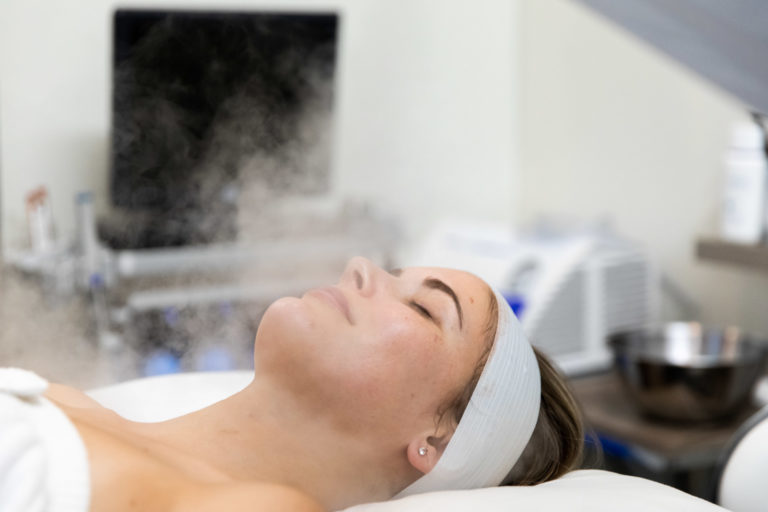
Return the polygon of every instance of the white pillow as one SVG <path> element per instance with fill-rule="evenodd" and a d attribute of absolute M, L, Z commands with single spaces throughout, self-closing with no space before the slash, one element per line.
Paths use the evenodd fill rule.
<path fill-rule="evenodd" d="M 221 400 L 245 388 L 253 379 L 253 371 L 223 371 L 221 372 L 189 372 L 136 379 L 88 391 L 88 395 L 104 406 L 113 410 L 129 420 L 143 422 L 153 422 L 162 421 L 183 415 L 201 409 Z"/>
<path fill-rule="evenodd" d="M 670 487 L 649 480 L 596 470 L 578 470 L 554 481 L 527 487 L 501 487 L 464 491 L 445 491 L 412 496 L 398 500 L 360 505 L 345 510 L 349 512 L 421 512 L 426 511 L 455 512 L 579 512 L 638 512 L 661 511 L 713 512 L 726 510 Z M 243 389 L 252 379 L 254 373 L 245 371 L 186 373 L 139 379 L 89 391 L 89 395 L 105 406 L 134 421 L 161 421 L 203 408 Z"/>
<path fill-rule="evenodd" d="M 723 508 L 670 487 L 645 479 L 599 470 L 578 470 L 570 473 L 557 480 L 533 486 L 500 487 L 463 491 L 446 491 L 429 493 L 386 502 L 365 504 L 348 508 L 343 512 L 422 512 L 426 511 L 455 512 L 655 512 L 663 511 L 678 512 L 723 512 Z"/>

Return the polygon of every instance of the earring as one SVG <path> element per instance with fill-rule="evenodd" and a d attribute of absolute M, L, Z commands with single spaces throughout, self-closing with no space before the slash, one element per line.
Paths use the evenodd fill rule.
<path fill-rule="evenodd" d="M 425 447 L 420 447 L 418 450 L 418 454 L 421 456 L 425 456 L 427 453 L 427 448 Z"/>

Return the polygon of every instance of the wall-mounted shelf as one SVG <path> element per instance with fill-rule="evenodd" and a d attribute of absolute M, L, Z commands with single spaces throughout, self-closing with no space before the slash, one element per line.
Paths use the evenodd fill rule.
<path fill-rule="evenodd" d="M 699 259 L 729 264 L 737 265 L 763 271 L 768 272 L 768 246 L 760 245 L 751 245 L 729 242 L 713 238 L 702 238 L 697 241 L 696 248 L 696 254 Z"/>

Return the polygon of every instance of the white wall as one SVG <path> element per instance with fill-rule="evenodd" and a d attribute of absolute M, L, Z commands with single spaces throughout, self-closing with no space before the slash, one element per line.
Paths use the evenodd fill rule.
<path fill-rule="evenodd" d="M 514 109 L 515 3 L 504 0 L 337 0 L 274 1 L 244 0 L 227 8 L 336 9 L 343 13 L 334 173 L 336 192 L 375 200 L 384 207 L 404 213 L 409 218 L 408 233 L 417 234 L 443 215 L 507 221 L 511 220 L 515 155 Z M 87 187 L 96 191 L 103 202 L 106 191 L 110 94 L 111 11 L 116 2 L 109 0 L 79 0 L 73 3 L 50 0 L 4 0 L 0 5 L 0 165 L 3 248 L 25 240 L 23 195 L 38 184 L 46 185 L 52 194 L 56 218 L 61 233 L 72 231 L 74 193 Z M 224 7 L 209 0 L 166 0 L 162 2 L 119 2 L 120 7 Z"/>
<path fill-rule="evenodd" d="M 103 191 L 106 185 L 107 140 L 108 76 L 105 72 L 109 56 L 108 50 L 104 45 L 108 31 L 106 8 L 98 2 L 90 1 L 62 3 L 33 0 L 4 2 L 0 4 L 0 183 L 4 242 L 16 242 L 24 236 L 24 197 L 29 190 L 39 185 L 46 185 L 51 193 L 59 227 L 66 229 L 71 225 L 75 191 L 88 187 Z"/>
<path fill-rule="evenodd" d="M 519 9 L 520 58 L 520 179 L 523 192 L 517 205 L 520 219 L 530 219 L 545 212 L 583 219 L 610 218 L 619 232 L 643 242 L 664 269 L 703 305 L 703 318 L 714 323 L 735 323 L 767 334 L 768 275 L 699 261 L 694 256 L 694 242 L 697 235 L 717 232 L 722 172 L 721 164 L 731 122 L 747 118 L 739 103 L 710 86 L 657 51 L 577 3 L 569 0 L 522 0 Z"/>

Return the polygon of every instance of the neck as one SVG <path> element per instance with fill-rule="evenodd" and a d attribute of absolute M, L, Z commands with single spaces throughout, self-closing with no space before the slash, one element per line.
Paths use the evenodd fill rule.
<path fill-rule="evenodd" d="M 404 456 L 395 452 L 381 455 L 381 447 L 362 435 L 352 435 L 333 426 L 332 417 L 318 414 L 318 409 L 304 406 L 280 389 L 256 379 L 242 391 L 205 409 L 169 421 L 138 426 L 145 435 L 188 454 L 233 479 L 276 483 L 295 487 L 311 495 L 329 510 L 338 510 L 358 503 L 388 499 L 405 485 L 402 475 L 411 476 L 403 466 Z"/>

